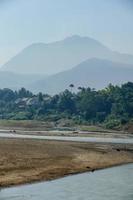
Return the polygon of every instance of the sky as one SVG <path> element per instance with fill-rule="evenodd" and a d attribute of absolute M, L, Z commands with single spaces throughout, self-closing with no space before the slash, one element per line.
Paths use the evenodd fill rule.
<path fill-rule="evenodd" d="M 115 51 L 123 52 L 133 54 L 133 0 L 0 0 L 0 66 L 6 62 L 24 48 L 32 43 L 41 42 L 49 43 L 50 42 L 60 40 L 72 35 L 76 35 L 85 36 L 91 37 L 101 42 L 110 48 Z"/>

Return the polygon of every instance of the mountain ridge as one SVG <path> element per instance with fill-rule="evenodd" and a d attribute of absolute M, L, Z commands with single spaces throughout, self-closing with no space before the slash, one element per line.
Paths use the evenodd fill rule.
<path fill-rule="evenodd" d="M 43 74 L 54 74 L 65 70 L 70 69 L 74 66 L 77 65 L 85 60 L 90 58 L 95 57 L 102 59 L 106 59 L 111 60 L 116 62 L 120 62 L 129 64 L 133 64 L 133 55 L 125 54 L 121 54 L 118 52 L 113 51 L 98 41 L 92 38 L 86 37 L 82 37 L 77 35 L 73 35 L 75 36 L 68 37 L 62 40 L 49 43 L 35 43 L 23 49 L 23 50 L 2 66 L 1 70 L 7 71 L 11 71 L 17 73 L 25 74 L 26 73 L 30 74 L 31 72 L 36 74 L 36 73 L 40 72 Z"/>
<path fill-rule="evenodd" d="M 29 90 L 30 89 L 35 92 L 41 91 L 47 93 L 53 94 L 58 93 L 66 89 L 68 89 L 70 84 L 74 84 L 78 89 L 79 86 L 86 87 L 90 87 L 98 89 L 102 89 L 110 83 L 115 84 L 120 84 L 129 81 L 133 81 L 133 65 L 118 63 L 119 62 L 114 62 L 104 59 L 92 58 L 82 62 L 76 66 L 69 70 L 64 71 L 50 76 L 36 82 L 32 85 L 29 86 Z"/>

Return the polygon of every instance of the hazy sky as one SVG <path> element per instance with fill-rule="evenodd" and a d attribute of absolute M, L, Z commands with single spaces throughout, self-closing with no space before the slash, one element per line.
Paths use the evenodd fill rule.
<path fill-rule="evenodd" d="M 86 36 L 93 37 L 112 49 L 117 51 L 130 53 L 133 54 L 133 0 L 0 0 L 0 64 L 2 64 L 21 50 L 21 49 L 34 42 L 49 42 L 53 41 L 60 40 L 68 36 L 77 34 L 82 36 Z"/>

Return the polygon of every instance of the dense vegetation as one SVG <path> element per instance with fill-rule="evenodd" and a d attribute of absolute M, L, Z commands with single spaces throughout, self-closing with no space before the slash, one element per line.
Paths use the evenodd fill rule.
<path fill-rule="evenodd" d="M 70 90 L 66 90 L 59 94 L 52 96 L 45 94 L 40 93 L 36 95 L 34 95 L 30 92 L 23 88 L 18 91 L 13 91 L 9 89 L 0 89 L 0 119 L 12 119 L 23 120 L 30 119 L 47 120 L 56 121 L 62 118 L 68 118 L 73 120 L 78 123 L 91 123 L 89 124 L 104 123 L 108 128 L 112 128 L 118 125 L 125 124 L 133 119 L 133 84 L 131 81 L 120 86 L 114 86 L 110 84 L 107 88 L 97 91 L 95 89 L 78 87 L 78 92 L 73 92 L 74 85 L 72 83 L 70 86 Z"/>

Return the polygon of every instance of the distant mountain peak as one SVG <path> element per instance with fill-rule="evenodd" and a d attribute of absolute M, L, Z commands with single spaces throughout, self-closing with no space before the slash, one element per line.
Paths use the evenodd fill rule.
<path fill-rule="evenodd" d="M 71 69 L 72 67 L 77 65 L 85 60 L 95 57 L 102 59 L 113 60 L 111 61 L 133 64 L 133 56 L 131 55 L 126 55 L 111 51 L 111 50 L 98 41 L 94 39 L 89 37 L 85 37 L 78 35 L 73 35 L 68 37 L 63 40 L 57 41 L 50 43 L 34 43 L 26 48 L 15 56 L 2 66 L 1 70 L 8 71 L 13 71 L 11 72 L 26 74 L 26 73 L 31 74 L 31 73 L 38 74 L 38 73 L 45 74 L 53 74 L 66 70 Z"/>
<path fill-rule="evenodd" d="M 98 41 L 90 37 L 77 35 L 72 35 L 67 37 L 62 41 L 84 41 L 82 40 L 94 41 L 98 42 Z"/>
<path fill-rule="evenodd" d="M 79 35 L 72 35 L 67 37 L 63 40 L 74 40 L 81 39 L 83 37 Z"/>

